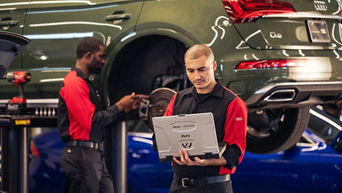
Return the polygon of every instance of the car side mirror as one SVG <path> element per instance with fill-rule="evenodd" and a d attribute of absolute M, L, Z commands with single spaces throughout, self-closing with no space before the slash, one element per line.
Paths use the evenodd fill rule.
<path fill-rule="evenodd" d="M 1 80 L 6 71 L 9 67 L 12 62 L 14 57 L 20 52 L 23 46 L 27 45 L 30 41 L 30 40 L 18 34 L 12 33 L 10 32 L 0 31 L 0 78 Z"/>
<path fill-rule="evenodd" d="M 334 148 L 338 151 L 342 151 L 342 138 L 340 135 L 337 139 L 336 144 L 335 142 Z"/>

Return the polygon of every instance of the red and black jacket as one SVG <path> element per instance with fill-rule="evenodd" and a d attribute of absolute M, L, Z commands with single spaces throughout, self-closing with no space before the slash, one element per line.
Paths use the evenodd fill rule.
<path fill-rule="evenodd" d="M 66 76 L 64 79 L 63 84 L 59 92 L 58 115 L 58 127 L 59 133 L 63 141 L 66 142 L 70 140 L 74 140 L 98 142 L 103 142 L 104 138 L 105 127 L 109 126 L 124 117 L 124 113 L 118 109 L 115 105 L 109 107 L 105 109 L 99 94 L 94 88 L 92 84 L 82 73 L 79 69 L 73 67 L 71 71 Z"/>
<path fill-rule="evenodd" d="M 196 166 L 184 166 L 173 163 L 172 169 L 179 177 L 186 178 L 196 178 L 208 176 L 213 176 L 234 173 L 237 165 L 241 162 L 245 151 L 246 141 L 247 117 L 247 108 L 244 102 L 230 90 L 226 88 L 218 82 L 211 93 L 204 95 L 197 94 L 196 89 L 193 87 L 181 91 L 174 95 L 167 108 L 164 116 L 168 116 L 180 114 L 190 114 L 197 113 L 212 112 L 214 116 L 215 125 L 217 136 L 219 142 L 227 142 L 228 146 L 223 154 L 223 156 L 227 162 L 227 165 L 221 167 L 217 166 L 210 166 L 206 167 Z"/>

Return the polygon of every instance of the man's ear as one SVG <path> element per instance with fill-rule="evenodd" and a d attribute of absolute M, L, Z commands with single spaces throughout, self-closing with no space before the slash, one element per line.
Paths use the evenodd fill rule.
<path fill-rule="evenodd" d="M 213 62 L 213 69 L 215 72 L 217 68 L 217 64 L 215 60 Z"/>
<path fill-rule="evenodd" d="M 85 55 L 85 57 L 87 60 L 91 60 L 93 56 L 93 54 L 92 53 L 88 51 Z"/>

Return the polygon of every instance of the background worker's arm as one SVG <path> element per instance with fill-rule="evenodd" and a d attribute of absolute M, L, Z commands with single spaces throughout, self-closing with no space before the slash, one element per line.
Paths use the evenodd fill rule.
<path fill-rule="evenodd" d="M 108 125 L 120 119 L 124 115 L 124 111 L 130 110 L 133 106 L 132 99 L 133 101 L 133 96 L 126 96 L 117 103 L 109 107 L 105 110 L 95 112 L 95 108 L 94 104 L 90 101 L 90 91 L 88 86 L 86 82 L 82 78 L 77 78 L 71 83 L 65 84 L 59 93 L 65 102 L 68 109 L 69 116 L 76 120 L 80 123 L 83 128 L 88 132 L 90 132 L 91 128 L 103 128 Z"/>
<path fill-rule="evenodd" d="M 127 95 L 122 98 L 116 103 L 114 105 L 110 106 L 105 110 L 95 112 L 92 118 L 92 127 L 95 128 L 102 128 L 109 125 L 121 120 L 124 116 L 126 112 L 127 113 L 133 109 L 137 109 L 140 103 L 140 99 L 137 99 L 134 93 L 130 95 Z"/>

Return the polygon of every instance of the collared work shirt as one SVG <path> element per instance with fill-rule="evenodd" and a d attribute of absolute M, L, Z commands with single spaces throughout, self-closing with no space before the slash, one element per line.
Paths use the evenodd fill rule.
<path fill-rule="evenodd" d="M 63 141 L 66 142 L 70 140 L 74 140 L 98 142 L 103 142 L 104 139 L 105 127 L 114 123 L 124 116 L 124 112 L 119 111 L 117 107 L 113 105 L 105 109 L 100 96 L 91 83 L 82 73 L 79 69 L 73 67 L 71 71 L 66 76 L 64 79 L 63 84 L 59 92 L 58 117 L 58 127 L 59 133 Z"/>

